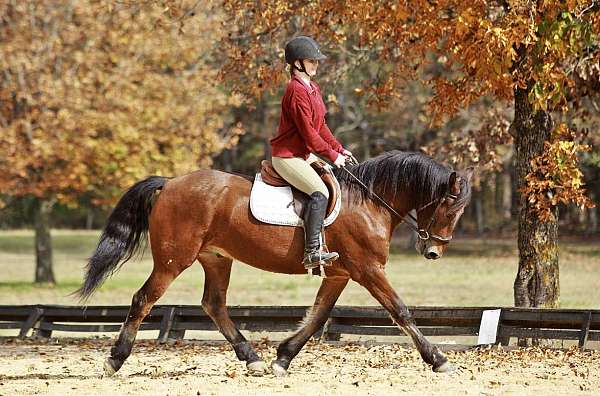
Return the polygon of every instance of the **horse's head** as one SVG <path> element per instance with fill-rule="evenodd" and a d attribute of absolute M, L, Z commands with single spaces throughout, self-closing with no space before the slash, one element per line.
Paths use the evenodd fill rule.
<path fill-rule="evenodd" d="M 441 257 L 445 251 L 449 242 L 452 238 L 452 234 L 457 223 L 470 199 L 470 183 L 473 173 L 473 169 L 469 168 L 462 172 L 452 172 L 449 177 L 448 184 L 448 189 L 444 195 L 435 199 L 417 210 L 417 220 L 419 228 L 419 234 L 415 247 L 418 252 L 428 259 L 437 259 Z"/>

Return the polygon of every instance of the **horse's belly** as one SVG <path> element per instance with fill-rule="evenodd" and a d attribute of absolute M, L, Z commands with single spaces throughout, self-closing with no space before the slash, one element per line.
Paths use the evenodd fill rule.
<path fill-rule="evenodd" d="M 250 223 L 243 225 L 239 224 L 235 227 L 230 228 L 228 233 L 212 241 L 207 249 L 242 262 L 260 269 L 276 273 L 301 274 L 305 273 L 302 263 L 304 240 L 303 228 L 297 227 L 275 226 L 258 223 Z"/>

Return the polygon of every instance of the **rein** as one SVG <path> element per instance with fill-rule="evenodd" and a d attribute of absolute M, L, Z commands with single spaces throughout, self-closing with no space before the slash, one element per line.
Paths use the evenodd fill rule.
<path fill-rule="evenodd" d="M 401 222 L 405 222 L 409 227 L 415 231 L 420 239 L 424 241 L 431 239 L 441 243 L 448 244 L 451 240 L 453 236 L 443 237 L 436 234 L 431 234 L 430 230 L 435 222 L 435 216 L 442 202 L 447 198 L 457 199 L 457 196 L 453 194 L 447 193 L 442 197 L 436 200 L 434 200 L 416 210 L 417 213 L 430 206 L 435 203 L 438 203 L 430 219 L 426 228 L 419 228 L 417 219 L 410 213 L 408 213 L 404 216 L 401 215 L 383 199 L 373 191 L 366 186 L 362 181 L 344 166 L 340 167 L 363 187 L 368 193 L 378 199 L 388 210 L 399 218 Z M 358 162 L 355 157 L 351 156 L 352 163 L 358 166 Z M 407 221 L 406 217 L 409 217 L 411 221 Z"/>

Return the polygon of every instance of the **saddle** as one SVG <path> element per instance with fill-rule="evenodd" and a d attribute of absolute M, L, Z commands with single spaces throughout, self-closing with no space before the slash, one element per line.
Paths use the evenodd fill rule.
<path fill-rule="evenodd" d="M 304 205 L 309 199 L 308 195 L 298 190 L 281 177 L 273 167 L 271 161 L 267 160 L 262 160 L 260 173 L 263 182 L 274 187 L 291 187 L 294 199 L 294 209 L 298 216 L 302 218 L 303 209 Z M 326 186 L 329 192 L 329 197 L 326 215 L 326 218 L 330 216 L 335 209 L 337 200 L 340 194 L 339 185 L 336 181 L 332 173 L 324 162 L 320 161 L 311 162 L 311 167 L 317 172 Z"/>

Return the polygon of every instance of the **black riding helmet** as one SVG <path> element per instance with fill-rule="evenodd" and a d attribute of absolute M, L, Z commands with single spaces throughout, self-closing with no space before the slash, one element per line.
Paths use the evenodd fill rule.
<path fill-rule="evenodd" d="M 294 68 L 302 72 L 306 73 L 303 60 L 306 59 L 322 60 L 328 58 L 321 53 L 319 46 L 316 41 L 309 37 L 305 36 L 298 36 L 287 42 L 285 49 L 285 57 L 286 63 L 290 64 L 292 68 Z M 294 65 L 295 60 L 300 60 L 301 69 Z"/>

